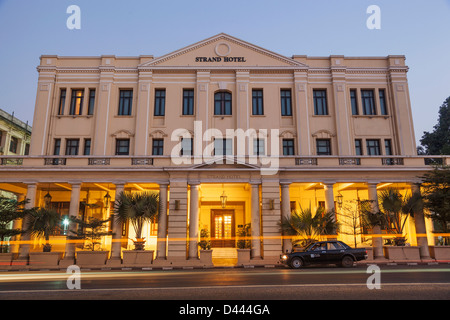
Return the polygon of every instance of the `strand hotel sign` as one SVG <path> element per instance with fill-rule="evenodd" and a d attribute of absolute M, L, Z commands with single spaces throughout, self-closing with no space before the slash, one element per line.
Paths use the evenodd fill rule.
<path fill-rule="evenodd" d="M 226 43 L 222 42 L 222 43 L 217 44 L 215 48 L 215 52 L 217 56 L 213 57 L 197 57 L 195 58 L 195 62 L 201 62 L 212 63 L 219 62 L 217 63 L 223 62 L 227 63 L 246 62 L 246 61 L 245 57 L 233 57 L 229 56 L 231 52 L 231 47 Z"/>

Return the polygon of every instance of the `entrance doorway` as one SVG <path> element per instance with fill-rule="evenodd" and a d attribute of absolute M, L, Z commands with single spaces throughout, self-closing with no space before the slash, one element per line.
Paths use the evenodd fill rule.
<path fill-rule="evenodd" d="M 230 209 L 215 209 L 211 211 L 211 246 L 217 248 L 236 248 L 235 233 L 235 215 L 234 210 Z"/>

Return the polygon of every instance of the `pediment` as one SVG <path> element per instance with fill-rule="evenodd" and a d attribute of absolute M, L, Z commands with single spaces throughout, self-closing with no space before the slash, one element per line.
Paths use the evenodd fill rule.
<path fill-rule="evenodd" d="M 297 61 L 225 34 L 222 33 L 215 36 L 178 50 L 140 65 L 139 68 L 149 68 L 154 69 L 171 67 L 180 68 L 210 69 L 221 68 L 243 68 L 247 69 L 258 68 L 269 68 L 292 69 L 307 68 L 306 65 Z"/>

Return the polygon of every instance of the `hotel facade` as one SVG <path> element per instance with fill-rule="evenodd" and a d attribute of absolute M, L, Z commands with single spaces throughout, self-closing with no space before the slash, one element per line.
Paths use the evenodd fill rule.
<path fill-rule="evenodd" d="M 324 207 L 327 211 L 335 209 L 337 220 L 343 219 L 345 207 L 362 200 L 377 200 L 377 192 L 387 188 L 397 188 L 403 195 L 420 190 L 420 176 L 432 169 L 429 163 L 449 163 L 449 158 L 429 158 L 417 155 L 405 60 L 405 56 L 367 57 L 349 57 L 338 55 L 319 57 L 296 55 L 289 58 L 225 34 L 220 34 L 158 58 L 152 56 L 118 57 L 111 55 L 88 57 L 41 56 L 37 70 L 39 74 L 30 156 L 9 158 L 0 168 L 0 188 L 17 194 L 19 199 L 29 199 L 28 207 L 44 206 L 45 199 L 65 217 L 74 216 L 107 218 L 113 213 L 111 205 L 103 200 L 109 196 L 113 199 L 122 191 L 152 191 L 158 193 L 160 201 L 158 223 L 148 223 L 145 230 L 146 250 L 154 250 L 154 265 L 187 266 L 197 263 L 201 230 L 206 230 L 211 238 L 213 258 L 237 258 L 236 236 L 248 224 L 251 231 L 251 254 L 249 264 L 276 265 L 281 253 L 291 248 L 291 241 L 280 231 L 280 221 L 295 209 Z M 417 213 L 416 219 L 408 219 L 404 234 L 412 247 L 419 247 L 421 259 L 429 259 L 428 245 L 434 245 L 432 222 Z M 133 228 L 112 223 L 111 228 L 115 235 L 102 238 L 102 247 L 109 252 L 107 264 L 120 263 L 123 251 L 132 248 Z M 66 263 L 73 263 L 81 249 L 66 240 L 68 225 L 52 237 L 53 251 L 63 252 Z M 390 237 L 381 231 L 357 235 L 357 246 L 373 247 L 373 259 L 384 258 L 382 239 Z M 24 234 L 18 253 L 23 258 L 33 251 L 43 251 L 39 242 Z M 352 245 L 354 237 L 342 231 L 336 237 Z"/>

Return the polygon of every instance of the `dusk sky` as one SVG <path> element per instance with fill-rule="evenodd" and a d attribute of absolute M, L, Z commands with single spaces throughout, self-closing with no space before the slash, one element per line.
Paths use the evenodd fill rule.
<path fill-rule="evenodd" d="M 222 32 L 288 57 L 295 55 L 322 56 L 336 55 L 355 56 L 370 56 L 405 55 L 409 69 L 408 78 L 417 142 L 425 131 L 431 131 L 437 120 L 439 107 L 450 94 L 450 0 L 419 1 L 415 0 L 315 0 L 238 0 L 216 1 L 198 0 L 184 1 L 174 0 L 156 1 L 130 0 L 126 1 L 46 0 L 33 1 L 13 0 L 0 0 L 0 108 L 32 124 L 35 102 L 38 75 L 36 69 L 41 54 L 68 56 L 95 56 L 109 54 L 120 56 L 154 55 L 158 57 Z M 81 30 L 69 30 L 65 24 L 70 15 L 66 11 L 71 4 L 81 8 Z M 381 10 L 381 30 L 367 29 L 366 22 L 370 15 L 366 11 L 369 5 L 378 5 Z"/>

